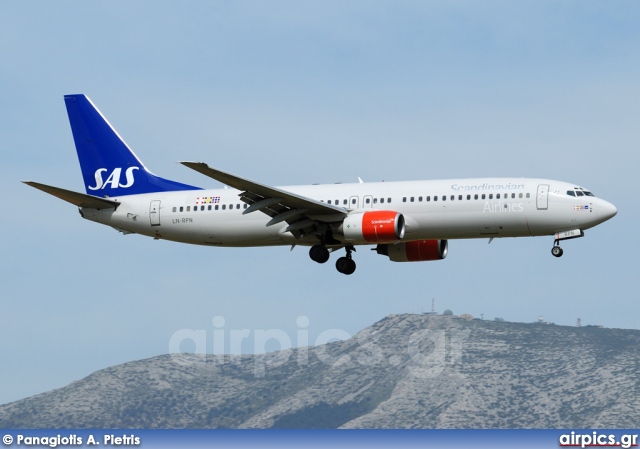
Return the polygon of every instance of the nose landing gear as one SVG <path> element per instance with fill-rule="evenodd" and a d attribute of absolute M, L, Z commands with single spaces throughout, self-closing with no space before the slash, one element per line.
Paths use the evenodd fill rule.
<path fill-rule="evenodd" d="M 563 254 L 563 250 L 559 245 L 557 242 L 552 248 L 551 252 L 553 256 L 557 257 L 561 257 Z"/>
<path fill-rule="evenodd" d="M 556 233 L 555 236 L 554 245 L 551 251 L 552 255 L 556 257 L 561 257 L 563 254 L 563 249 L 559 246 L 561 240 L 566 240 L 584 237 L 584 232 L 580 229 L 574 229 L 576 230 L 565 231 Z"/>

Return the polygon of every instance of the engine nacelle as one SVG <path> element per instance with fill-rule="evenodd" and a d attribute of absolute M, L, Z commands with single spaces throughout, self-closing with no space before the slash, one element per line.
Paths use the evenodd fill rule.
<path fill-rule="evenodd" d="M 446 258 L 448 251 L 448 240 L 420 240 L 396 244 L 381 244 L 377 245 L 376 250 L 378 254 L 384 255 L 388 256 L 391 261 L 398 262 L 410 262 L 440 260 Z"/>
<path fill-rule="evenodd" d="M 405 233 L 405 221 L 402 214 L 394 211 L 378 210 L 354 213 L 347 216 L 338 230 L 344 235 L 346 241 L 353 243 L 371 243 L 396 242 L 402 239 Z"/>

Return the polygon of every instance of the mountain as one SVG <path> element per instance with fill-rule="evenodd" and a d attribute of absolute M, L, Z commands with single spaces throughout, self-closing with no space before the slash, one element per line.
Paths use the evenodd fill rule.
<path fill-rule="evenodd" d="M 640 426 L 640 331 L 477 320 L 469 316 L 391 315 L 365 329 L 350 339 L 310 348 L 299 348 L 258 355 L 219 356 L 184 354 L 164 355 L 103 369 L 65 387 L 0 406 L 0 428 L 450 428 L 636 428 Z"/>

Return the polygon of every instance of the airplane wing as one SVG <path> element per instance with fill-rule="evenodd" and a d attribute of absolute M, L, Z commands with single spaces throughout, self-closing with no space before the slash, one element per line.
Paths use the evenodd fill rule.
<path fill-rule="evenodd" d="M 196 162 L 183 162 L 181 164 L 214 179 L 241 191 L 240 199 L 250 206 L 242 213 L 247 214 L 258 210 L 273 218 L 267 223 L 267 227 L 286 220 L 289 225 L 286 230 L 293 233 L 296 237 L 300 237 L 319 223 L 326 223 L 340 221 L 349 213 L 345 208 L 328 204 L 273 187 L 268 186 L 210 167 L 206 163 Z"/>
<path fill-rule="evenodd" d="M 95 209 L 100 209 L 117 208 L 120 203 L 110 200 L 76 192 L 35 182 L 23 181 L 23 183 L 50 194 L 79 207 Z"/>

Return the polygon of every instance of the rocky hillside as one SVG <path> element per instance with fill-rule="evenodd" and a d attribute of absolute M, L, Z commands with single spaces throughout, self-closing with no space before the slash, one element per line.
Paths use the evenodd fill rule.
<path fill-rule="evenodd" d="M 348 340 L 311 348 L 301 348 L 256 356 L 165 355 L 108 368 L 56 390 L 0 406 L 0 427 L 7 428 L 458 428 L 636 428 L 640 426 L 640 331 L 472 320 L 449 316 L 397 315 L 384 318 Z"/>

